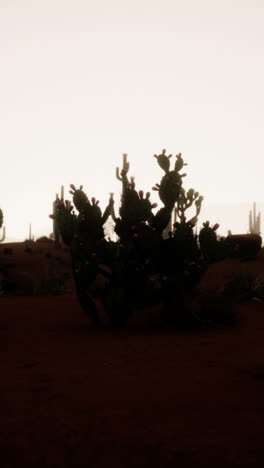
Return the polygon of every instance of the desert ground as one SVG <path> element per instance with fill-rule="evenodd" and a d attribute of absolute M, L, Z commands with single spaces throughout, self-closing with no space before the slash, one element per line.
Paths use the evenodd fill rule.
<path fill-rule="evenodd" d="M 99 329 L 92 324 L 82 311 L 77 301 L 72 280 L 66 274 L 67 286 L 57 295 L 50 294 L 47 279 L 51 271 L 55 277 L 70 271 L 69 253 L 62 249 L 56 250 L 51 246 L 33 246 L 32 250 L 39 249 L 38 253 L 24 252 L 25 244 L 0 245 L 0 265 L 9 265 L 10 277 L 15 278 L 12 295 L 0 295 L 0 350 L 1 372 L 0 425 L 0 468 L 43 467 L 105 468 L 166 467 L 263 467 L 264 382 L 264 303 L 251 300 L 239 305 L 240 321 L 233 327 L 186 331 L 167 331 L 145 326 L 152 312 L 138 312 L 126 330 Z M 227 260 L 211 267 L 202 281 L 204 285 L 217 288 L 232 271 L 251 271 L 264 275 L 264 253 L 263 248 L 255 261 Z M 3 253 L 5 248 L 13 248 L 12 255 Z"/>

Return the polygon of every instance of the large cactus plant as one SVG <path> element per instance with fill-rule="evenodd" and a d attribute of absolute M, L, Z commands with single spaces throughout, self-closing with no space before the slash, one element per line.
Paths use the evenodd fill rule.
<path fill-rule="evenodd" d="M 184 295 L 192 288 L 200 273 L 199 256 L 200 252 L 193 229 L 201 209 L 202 197 L 192 189 L 186 192 L 183 187 L 183 178 L 186 174 L 180 172 L 186 164 L 181 155 L 177 154 L 173 169 L 171 165 L 172 155 L 163 150 L 160 155 L 154 155 L 159 165 L 165 173 L 160 182 L 153 187 L 158 193 L 163 206 L 155 213 L 156 204 L 151 202 L 150 192 L 137 191 L 134 178 L 128 178 L 129 164 L 126 153 L 123 157 L 123 169 L 116 169 L 116 175 L 122 184 L 122 195 L 117 217 L 114 208 L 114 202 L 112 193 L 108 205 L 103 214 L 95 197 L 90 201 L 81 186 L 77 189 L 72 183 L 71 187 L 72 202 L 61 199 L 57 200 L 52 218 L 56 218 L 60 233 L 65 243 L 70 246 L 73 262 L 73 269 L 78 295 L 82 306 L 96 321 L 98 318 L 93 300 L 98 277 L 105 276 L 104 287 L 96 293 L 103 302 L 113 325 L 125 324 L 133 307 L 155 301 L 164 303 L 164 307 L 169 310 L 169 316 L 175 315 L 175 306 L 178 313 L 183 309 Z M 163 239 L 162 235 L 170 219 L 175 205 L 180 221 L 168 240 Z M 113 219 L 118 240 L 114 242 L 105 239 L 103 225 L 111 214 Z M 186 221 L 186 210 L 194 204 L 197 212 L 190 220 Z"/>

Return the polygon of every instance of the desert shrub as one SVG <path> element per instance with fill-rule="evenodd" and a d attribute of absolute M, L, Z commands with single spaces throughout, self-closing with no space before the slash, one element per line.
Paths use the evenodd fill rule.
<path fill-rule="evenodd" d="M 54 243 L 53 239 L 50 238 L 46 236 L 42 236 L 38 238 L 37 237 L 36 242 L 41 242 L 50 243 L 50 244 Z"/>

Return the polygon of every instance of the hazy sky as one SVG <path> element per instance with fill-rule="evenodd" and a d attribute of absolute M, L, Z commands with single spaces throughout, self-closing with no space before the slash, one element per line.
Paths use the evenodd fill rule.
<path fill-rule="evenodd" d="M 264 68 L 263 61 L 264 39 L 264 4 L 263 0 L 66 0 L 0 0 L 0 205 L 4 212 L 7 238 L 25 239 L 30 221 L 35 235 L 52 232 L 52 223 L 48 217 L 55 194 L 63 183 L 67 194 L 69 183 L 83 184 L 88 196 L 97 196 L 104 208 L 109 192 L 116 192 L 116 205 L 121 184 L 115 180 L 115 167 L 122 163 L 122 153 L 127 152 L 131 165 L 130 174 L 136 176 L 137 187 L 148 191 L 163 175 L 152 155 L 166 148 L 169 153 L 182 153 L 188 165 L 186 169 L 185 188 L 193 187 L 206 197 L 199 221 L 205 220 L 207 204 L 264 201 L 264 140 L 263 125 L 264 103 Z M 247 221 L 248 212 L 234 218 L 234 225 L 214 210 L 212 221 L 239 232 Z"/>

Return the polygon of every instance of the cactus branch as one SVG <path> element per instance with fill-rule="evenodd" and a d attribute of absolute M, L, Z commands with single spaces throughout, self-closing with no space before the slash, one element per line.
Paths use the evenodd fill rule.
<path fill-rule="evenodd" d="M 127 174 L 129 170 L 129 163 L 127 160 L 127 155 L 125 152 L 123 155 L 123 166 L 121 172 L 120 170 L 117 166 L 116 171 L 116 178 L 120 181 L 122 182 L 122 194 L 124 195 L 125 190 L 129 185 Z"/>

